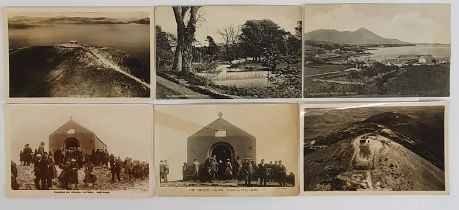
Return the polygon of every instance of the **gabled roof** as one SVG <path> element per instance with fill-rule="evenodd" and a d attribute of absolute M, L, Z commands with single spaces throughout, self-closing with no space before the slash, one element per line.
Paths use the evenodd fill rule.
<path fill-rule="evenodd" d="M 51 134 L 51 135 L 56 134 L 62 133 L 67 134 L 68 129 L 74 129 L 75 131 L 75 133 L 90 133 L 94 134 L 94 133 L 76 122 L 71 119 L 57 129 L 52 133 Z"/>
<path fill-rule="evenodd" d="M 252 138 L 256 138 L 240 128 L 239 128 L 223 118 L 221 114 L 220 114 L 218 119 L 217 119 L 201 129 L 189 137 L 190 138 L 196 137 L 211 136 L 215 136 L 215 132 L 218 130 L 225 130 L 226 132 L 226 136 L 247 136 Z"/>

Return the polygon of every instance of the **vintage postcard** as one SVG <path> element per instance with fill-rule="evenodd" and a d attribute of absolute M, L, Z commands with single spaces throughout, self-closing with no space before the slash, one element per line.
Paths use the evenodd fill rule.
<path fill-rule="evenodd" d="M 127 197 L 148 197 L 153 195 L 153 170 L 151 166 L 153 155 L 153 106 L 148 104 L 80 104 L 76 105 L 38 104 L 33 105 L 25 104 L 11 104 L 6 106 L 6 151 L 8 163 L 6 173 L 11 176 L 11 180 L 7 180 L 7 196 L 12 197 Z"/>
<path fill-rule="evenodd" d="M 339 104 L 303 105 L 304 128 L 303 135 L 304 140 L 303 151 L 303 194 L 448 194 L 447 128 L 448 102 L 412 102 L 410 103 L 361 104 Z"/>
<path fill-rule="evenodd" d="M 305 98 L 336 97 L 448 97 L 450 92 L 451 20 L 451 4 L 444 3 L 392 4 L 370 3 L 368 4 L 307 4 L 304 8 L 304 57 L 303 92 Z"/>
<path fill-rule="evenodd" d="M 170 197 L 175 196 L 203 196 L 207 197 L 220 196 L 293 196 L 299 194 L 298 176 L 299 142 L 299 116 L 297 104 L 215 104 L 211 105 L 155 105 L 155 158 L 157 195 Z"/>
<path fill-rule="evenodd" d="M 150 69 L 151 57 L 150 46 L 153 12 L 153 8 L 133 8 L 129 7 L 119 8 L 79 8 L 61 7 L 57 8 L 37 7 L 12 7 L 6 9 L 8 54 L 7 96 L 13 101 L 27 101 L 34 100 L 67 102 L 82 99 L 121 100 L 130 101 L 134 99 L 145 100 L 150 99 L 151 93 L 150 86 L 151 80 Z"/>
<path fill-rule="evenodd" d="M 205 99 L 212 98 L 216 99 L 263 98 L 301 98 L 302 50 L 302 6 L 160 6 L 155 8 L 156 52 L 156 99 Z"/>

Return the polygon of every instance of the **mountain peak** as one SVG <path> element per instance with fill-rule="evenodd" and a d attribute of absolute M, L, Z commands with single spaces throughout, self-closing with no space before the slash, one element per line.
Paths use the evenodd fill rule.
<path fill-rule="evenodd" d="M 390 39 L 382 37 L 363 27 L 362 27 L 354 31 L 339 31 L 331 29 L 323 30 L 325 29 L 320 29 L 306 33 L 304 37 L 305 40 L 319 41 L 323 41 L 336 43 L 341 44 L 364 45 L 395 44 L 406 44 L 408 43 L 395 39 Z"/>
<path fill-rule="evenodd" d="M 363 27 L 360 28 L 355 31 L 359 31 L 372 32 L 367 29 Z"/>

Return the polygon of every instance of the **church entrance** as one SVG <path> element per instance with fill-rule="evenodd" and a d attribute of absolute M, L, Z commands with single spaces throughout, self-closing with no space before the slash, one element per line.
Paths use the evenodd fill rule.
<path fill-rule="evenodd" d="M 64 149 L 64 155 L 66 160 L 77 159 L 77 150 L 76 150 L 80 145 L 79 140 L 74 137 L 70 137 L 65 140 L 63 145 Z"/>
<path fill-rule="evenodd" d="M 218 170 L 216 176 L 217 179 L 224 179 L 225 177 L 225 171 L 227 164 L 228 160 L 232 165 L 232 163 L 234 159 L 234 151 L 233 147 L 229 144 L 224 142 L 220 142 L 215 144 L 211 147 L 210 152 L 211 157 L 216 157 L 217 163 L 219 163 L 218 168 Z"/>
<path fill-rule="evenodd" d="M 71 148 L 75 148 L 75 149 L 80 146 L 79 140 L 74 137 L 71 137 L 67 138 L 64 142 L 64 151 L 65 151 Z"/>

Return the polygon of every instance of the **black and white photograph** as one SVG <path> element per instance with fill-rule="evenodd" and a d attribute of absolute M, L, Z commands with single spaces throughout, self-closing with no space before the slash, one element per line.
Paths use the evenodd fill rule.
<path fill-rule="evenodd" d="M 385 3 L 372 3 L 370 4 L 307 4 L 304 8 L 304 56 L 303 93 L 305 98 L 338 97 L 448 97 L 450 93 L 451 19 L 451 4 L 443 3 L 419 3 L 415 4 Z"/>
<path fill-rule="evenodd" d="M 7 14 L 9 69 L 9 98 L 150 98 L 150 17 L 153 13 L 152 8 L 89 8 L 68 7 L 56 8 L 39 7 L 31 8 L 11 7 L 6 10 Z"/>
<path fill-rule="evenodd" d="M 223 104 L 219 105 L 155 105 L 155 155 L 157 194 L 161 196 L 263 196 L 269 195 L 286 196 L 298 195 L 299 191 L 298 178 L 299 131 L 298 122 L 298 106 L 294 104 Z"/>
<path fill-rule="evenodd" d="M 160 6 L 155 8 L 156 64 L 156 99 L 213 99 L 280 98 L 301 98 L 302 50 L 302 6 L 231 6 Z"/>
<path fill-rule="evenodd" d="M 341 192 L 363 194 L 395 194 L 399 193 L 414 194 L 446 194 L 448 190 L 447 179 L 447 134 L 447 102 L 420 102 L 400 103 L 376 104 L 352 104 L 304 105 L 304 112 L 304 193 L 309 194 L 324 192 Z"/>
<path fill-rule="evenodd" d="M 7 106 L 7 125 L 6 134 L 8 163 L 6 172 L 11 175 L 7 195 L 15 197 L 69 197 L 73 196 L 86 197 L 97 197 L 101 196 L 110 197 L 147 197 L 153 195 L 153 179 L 150 172 L 154 169 L 150 166 L 153 156 L 153 106 L 141 104 L 134 105 L 120 104 L 105 105 L 97 104 L 60 105 L 50 104 L 17 104 Z"/>

